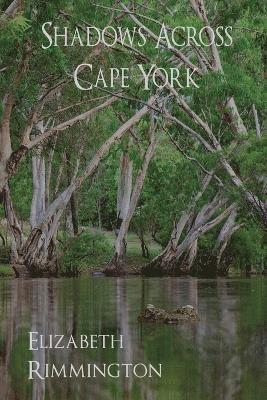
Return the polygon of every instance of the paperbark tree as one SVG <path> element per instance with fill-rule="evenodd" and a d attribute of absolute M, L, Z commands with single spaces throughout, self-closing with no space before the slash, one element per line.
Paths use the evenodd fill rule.
<path fill-rule="evenodd" d="M 123 152 L 121 159 L 120 166 L 120 174 L 118 186 L 117 201 L 117 219 L 116 223 L 115 232 L 116 238 L 118 237 L 123 220 L 126 218 L 130 204 L 132 189 L 133 162 L 130 158 L 129 149 Z M 124 237 L 122 244 L 122 254 L 124 255 L 126 252 L 127 243 Z"/>
<path fill-rule="evenodd" d="M 227 275 L 230 266 L 230 262 L 226 254 L 225 260 L 224 257 L 225 251 L 227 246 L 230 241 L 233 234 L 244 225 L 236 223 L 237 213 L 237 207 L 234 207 L 228 218 L 222 228 L 220 232 L 213 250 L 213 254 L 216 258 L 216 262 L 217 272 L 218 275 Z"/>
<path fill-rule="evenodd" d="M 36 226 L 31 231 L 28 237 L 17 250 L 17 256 L 13 261 L 12 266 L 17 276 L 23 276 L 29 274 L 33 276 L 53 275 L 58 273 L 55 243 L 56 234 L 59 226 L 59 222 L 63 212 L 74 192 L 78 190 L 83 183 L 85 179 L 93 175 L 96 171 L 99 165 L 113 144 L 120 140 L 130 128 L 140 121 L 147 113 L 156 100 L 156 97 L 151 97 L 146 105 L 138 111 L 128 120 L 117 129 L 99 148 L 82 173 L 78 174 L 79 162 L 79 157 L 70 185 L 64 191 L 57 195 L 55 199 L 47 208 L 43 216 Z M 16 225 L 13 230 L 16 232 Z M 12 208 L 10 213 L 12 216 Z"/>
<path fill-rule="evenodd" d="M 125 239 L 129 229 L 130 223 L 135 211 L 138 201 L 140 197 L 143 186 L 149 165 L 150 162 L 154 155 L 155 151 L 159 138 L 156 134 L 156 129 L 153 118 L 154 118 L 152 113 L 151 119 L 150 130 L 149 134 L 150 138 L 150 142 L 148 147 L 144 155 L 143 160 L 142 166 L 138 172 L 128 205 L 127 209 L 124 216 L 116 239 L 115 248 L 115 254 L 111 261 L 107 265 L 104 270 L 105 274 L 115 276 L 120 275 L 126 273 L 124 268 L 125 246 Z"/>
<path fill-rule="evenodd" d="M 180 244 L 176 242 L 174 247 L 170 242 L 165 250 L 149 264 L 142 269 L 142 273 L 149 276 L 160 275 L 180 275 L 188 272 L 187 268 L 185 269 L 180 261 L 182 255 L 191 248 L 192 245 L 203 235 L 222 222 L 231 212 L 233 208 L 233 204 L 223 211 L 216 217 L 212 220 L 208 218 L 213 216 L 220 206 L 220 201 L 217 200 L 217 204 L 215 206 L 215 198 L 209 205 L 205 206 L 207 213 L 203 222 L 195 225 L 190 230 Z M 185 226 L 186 214 L 184 214 L 179 221 L 177 228 L 181 230 Z M 201 213 L 204 212 L 202 208 Z"/>
<path fill-rule="evenodd" d="M 212 174 L 204 176 L 206 177 L 203 180 L 202 186 L 200 190 L 194 197 L 191 203 L 185 211 L 181 215 L 178 221 L 174 223 L 174 227 L 172 232 L 171 237 L 167 245 L 163 251 L 146 266 L 142 270 L 143 274 L 154 275 L 163 275 L 165 269 L 168 271 L 175 267 L 176 261 L 176 251 L 182 234 L 184 230 L 186 225 L 192 217 L 192 213 L 193 213 L 197 203 L 204 193 L 209 185 L 212 178 Z"/>

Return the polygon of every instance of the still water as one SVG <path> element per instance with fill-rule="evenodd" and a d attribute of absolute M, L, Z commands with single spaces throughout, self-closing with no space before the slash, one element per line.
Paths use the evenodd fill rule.
<path fill-rule="evenodd" d="M 262 400 L 267 398 L 267 278 L 205 280 L 176 278 L 147 279 L 135 278 L 117 279 L 101 278 L 20 280 L 0 279 L 0 400 L 7 400 L 150 400 Z M 89 363 L 127 363 L 162 364 L 162 378 L 155 377 L 139 379 L 134 377 L 126 378 L 122 376 L 117 379 L 99 376 L 95 378 L 55 378 L 28 380 L 29 360 L 39 361 L 40 365 L 51 363 L 62 365 Z M 95 334 L 124 335 L 124 349 L 88 349 L 42 349 L 33 352 L 29 351 L 29 331 L 37 331 L 45 335 L 54 334 L 73 335 L 77 337 L 82 334 Z M 200 321 L 178 325 L 142 324 L 136 319 L 147 303 L 168 309 L 173 309 L 180 305 L 192 304 L 198 310 Z"/>

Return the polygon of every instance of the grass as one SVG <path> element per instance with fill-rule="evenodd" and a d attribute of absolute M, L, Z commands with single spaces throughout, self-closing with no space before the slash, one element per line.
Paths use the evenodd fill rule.
<path fill-rule="evenodd" d="M 0 277 L 12 277 L 13 275 L 12 268 L 11 270 L 10 265 L 6 264 L 0 264 Z"/>
<path fill-rule="evenodd" d="M 127 248 L 126 263 L 130 268 L 137 268 L 142 266 L 148 263 L 152 259 L 160 253 L 161 249 L 160 245 L 154 242 L 150 236 L 145 237 L 147 247 L 149 251 L 150 257 L 149 259 L 142 256 L 141 246 L 140 241 L 138 237 L 135 233 L 130 232 L 127 236 Z M 115 240 L 115 236 L 113 232 L 103 231 L 104 234 L 112 246 L 114 246 Z"/>

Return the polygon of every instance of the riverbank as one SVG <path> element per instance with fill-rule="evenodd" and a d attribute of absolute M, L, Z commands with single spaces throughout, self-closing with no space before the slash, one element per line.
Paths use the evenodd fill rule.
<path fill-rule="evenodd" d="M 12 270 L 10 266 L 11 265 L 5 264 L 0 264 L 0 278 L 3 277 L 12 277 L 14 275 Z"/>
<path fill-rule="evenodd" d="M 115 236 L 113 232 L 92 228 L 85 230 L 75 237 L 61 236 L 60 241 L 59 250 L 58 254 L 60 275 L 65 277 L 97 275 L 101 272 L 103 268 L 111 259 L 114 253 Z M 125 260 L 125 271 L 127 275 L 139 275 L 143 266 L 147 264 L 162 251 L 161 246 L 154 241 L 149 235 L 146 235 L 145 240 L 148 252 L 148 257 L 143 256 L 140 240 L 136 234 L 131 232 L 127 238 L 127 254 Z M 10 277 L 14 276 L 13 271 L 8 262 L 8 258 L 7 247 L 0 246 L 0 277 Z M 237 265 L 229 270 L 229 276 L 260 275 L 265 272 L 258 271 L 253 266 L 249 274 L 245 269 L 240 269 Z M 201 276 L 204 278 L 208 276 Z"/>

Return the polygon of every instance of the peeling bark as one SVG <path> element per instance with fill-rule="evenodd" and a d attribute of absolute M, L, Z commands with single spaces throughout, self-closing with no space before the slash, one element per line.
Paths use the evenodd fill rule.
<path fill-rule="evenodd" d="M 45 160 L 42 154 L 42 149 L 38 149 L 37 153 L 33 155 L 32 160 L 32 165 L 33 187 L 33 191 L 31 209 L 30 220 L 31 228 L 33 229 L 39 224 L 42 219 L 46 209 L 45 194 L 46 196 L 46 187 Z"/>
<path fill-rule="evenodd" d="M 107 265 L 104 270 L 104 273 L 108 275 L 117 275 L 125 273 L 123 269 L 124 258 L 125 254 L 125 239 L 128 232 L 129 226 L 137 205 L 143 186 L 147 172 L 149 164 L 154 155 L 158 139 L 155 134 L 155 128 L 153 125 L 151 133 L 150 143 L 145 153 L 142 166 L 137 175 L 133 190 L 131 196 L 130 202 L 126 213 L 123 219 L 116 239 L 115 248 L 115 254 L 111 261 Z"/>
<path fill-rule="evenodd" d="M 216 262 L 217 272 L 218 275 L 227 275 L 228 271 L 230 267 L 230 261 L 227 256 L 223 257 L 225 251 L 229 242 L 234 233 L 242 227 L 242 224 L 236 224 L 237 212 L 237 207 L 235 206 L 232 211 L 222 228 L 220 232 L 213 250 L 213 254 L 216 258 Z"/>
<path fill-rule="evenodd" d="M 133 163 L 129 156 L 129 151 L 124 151 L 121 157 L 120 168 L 120 174 L 118 187 L 117 200 L 117 218 L 115 230 L 116 238 L 118 237 L 122 222 L 127 216 L 130 204 L 132 189 L 132 183 Z M 126 249 L 127 245 L 125 237 L 122 242 L 122 246 L 121 253 L 123 259 L 126 253 Z"/>
<path fill-rule="evenodd" d="M 146 275 L 180 275 L 189 272 L 188 266 L 184 266 L 181 260 L 181 256 L 190 250 L 194 253 L 191 254 L 192 257 L 196 251 L 196 246 L 198 238 L 200 237 L 220 223 L 231 211 L 232 206 L 229 207 L 211 221 L 211 219 L 218 210 L 226 203 L 226 199 L 218 193 L 211 202 L 203 206 L 202 208 L 195 218 L 193 225 L 188 231 L 183 240 L 180 242 L 181 233 L 183 232 L 186 225 L 190 220 L 193 212 L 183 212 L 181 217 L 172 234 L 171 239 L 164 251 L 149 264 L 142 269 L 142 273 Z"/>
<path fill-rule="evenodd" d="M 258 139 L 261 139 L 262 135 L 261 132 L 260 123 L 259 121 L 257 109 L 256 108 L 254 103 L 252 107 L 255 123 L 256 131 L 256 135 Z"/>
<path fill-rule="evenodd" d="M 23 1 L 21 0 L 13 0 L 4 13 L 7 17 L 12 18 L 17 14 L 15 13 L 22 11 L 23 5 Z"/>
<path fill-rule="evenodd" d="M 180 238 L 186 226 L 192 218 L 194 210 L 198 201 L 202 196 L 206 190 L 210 183 L 212 178 L 212 174 L 208 174 L 203 178 L 202 186 L 199 192 L 193 198 L 191 203 L 185 211 L 181 215 L 180 219 L 174 225 L 170 240 L 164 250 L 147 265 L 142 268 L 142 273 L 146 275 L 160 275 L 164 274 L 164 270 L 173 270 L 177 267 L 175 252 L 179 243 Z"/>
<path fill-rule="evenodd" d="M 22 247 L 23 241 L 23 235 L 21 227 L 15 213 L 10 193 L 9 187 L 6 185 L 3 191 L 3 200 L 5 213 L 7 220 L 7 224 L 11 237 L 11 262 L 16 259 L 18 258 L 18 250 Z"/>

